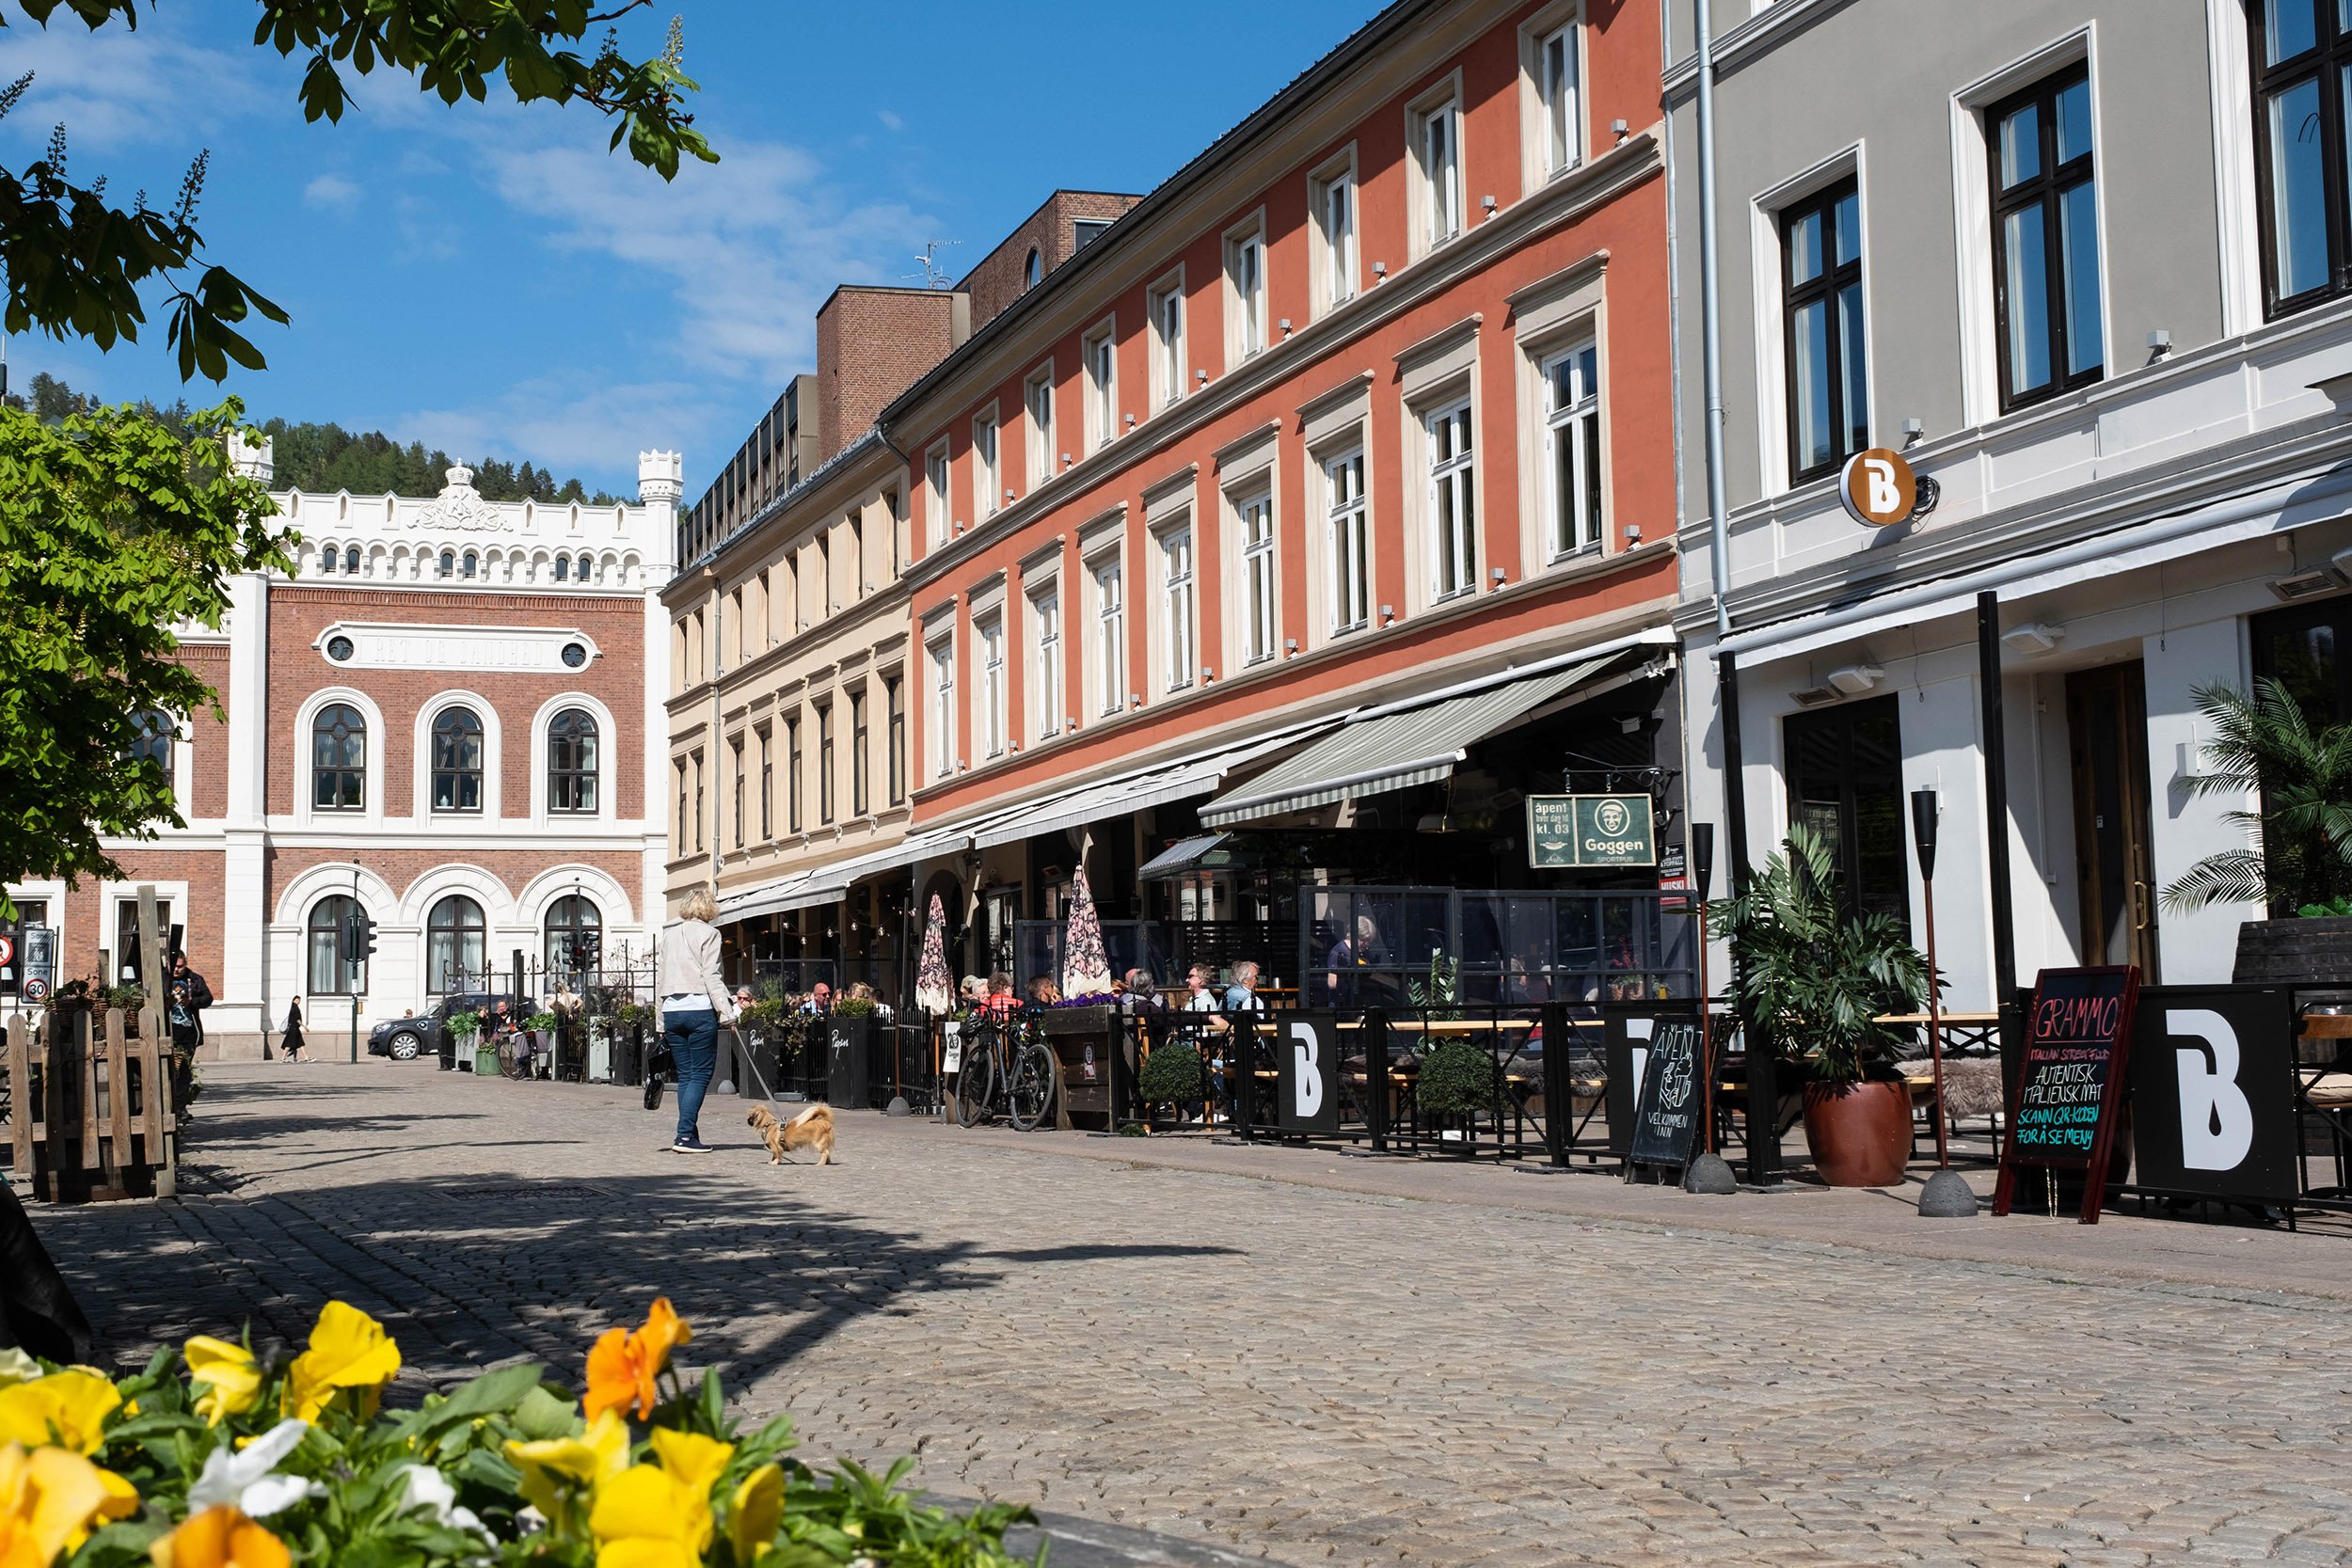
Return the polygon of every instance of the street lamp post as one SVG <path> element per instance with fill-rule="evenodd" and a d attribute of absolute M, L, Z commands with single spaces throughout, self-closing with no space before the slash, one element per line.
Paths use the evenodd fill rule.
<path fill-rule="evenodd" d="M 1701 1151 L 1685 1166 L 1683 1185 L 1687 1193 L 1720 1196 L 1738 1191 L 1737 1176 L 1716 1149 L 1712 1106 L 1716 1064 L 1712 1047 L 1707 901 L 1711 892 L 1714 825 L 1694 823 L 1691 828 L 1690 882 L 1696 901 L 1698 994 L 1702 1037 L 1700 1063 L 1702 1085 Z"/>

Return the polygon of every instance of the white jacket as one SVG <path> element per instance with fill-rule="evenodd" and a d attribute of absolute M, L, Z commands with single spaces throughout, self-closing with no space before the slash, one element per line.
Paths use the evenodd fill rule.
<path fill-rule="evenodd" d="M 723 1025 L 735 1022 L 738 1011 L 723 977 L 720 961 L 722 939 L 715 927 L 702 921 L 690 919 L 672 924 L 663 930 L 660 958 L 657 994 L 667 1010 L 669 997 L 683 996 L 696 999 L 679 1005 L 691 1009 L 704 998 Z"/>

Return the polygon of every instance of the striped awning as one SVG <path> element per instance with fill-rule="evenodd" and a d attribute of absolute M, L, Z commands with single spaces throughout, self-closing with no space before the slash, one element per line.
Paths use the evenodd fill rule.
<path fill-rule="evenodd" d="M 1620 661 L 1623 654 L 1612 652 L 1562 668 L 1416 706 L 1369 710 L 1204 807 L 1200 814 L 1203 828 L 1215 829 L 1448 778 L 1472 745 L 1587 682 Z"/>

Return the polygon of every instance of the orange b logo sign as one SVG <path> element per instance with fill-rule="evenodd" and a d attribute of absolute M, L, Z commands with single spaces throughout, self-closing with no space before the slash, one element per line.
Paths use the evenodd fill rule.
<path fill-rule="evenodd" d="M 1917 482 L 1908 462 L 1899 453 L 1889 449 L 1867 449 L 1851 457 L 1841 473 L 1839 494 L 1844 508 L 1854 520 L 1866 527 L 1883 528 L 1900 522 L 1911 516 L 1918 500 Z"/>

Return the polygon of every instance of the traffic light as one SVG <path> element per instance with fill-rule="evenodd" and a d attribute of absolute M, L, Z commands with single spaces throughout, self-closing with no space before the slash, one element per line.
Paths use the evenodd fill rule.
<path fill-rule="evenodd" d="M 346 961 L 355 965 L 364 961 L 373 956 L 376 942 L 375 929 L 373 921 L 363 911 L 347 916 L 346 930 Z"/>

